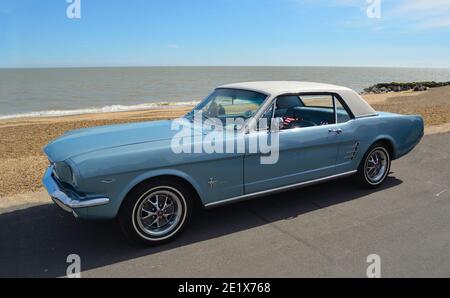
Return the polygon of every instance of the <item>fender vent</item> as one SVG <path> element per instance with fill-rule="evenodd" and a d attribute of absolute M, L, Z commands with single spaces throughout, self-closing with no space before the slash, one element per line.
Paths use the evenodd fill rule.
<path fill-rule="evenodd" d="M 350 146 L 346 148 L 346 152 L 344 158 L 344 159 L 349 160 L 353 160 L 355 157 L 359 149 L 360 143 L 361 142 L 356 142 L 355 144 Z"/>

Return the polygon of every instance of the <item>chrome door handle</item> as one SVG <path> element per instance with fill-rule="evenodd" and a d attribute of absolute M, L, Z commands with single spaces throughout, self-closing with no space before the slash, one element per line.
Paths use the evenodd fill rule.
<path fill-rule="evenodd" d="M 339 135 L 340 133 L 341 135 L 343 131 L 342 130 L 342 129 L 329 129 L 329 133 L 335 133 Z"/>

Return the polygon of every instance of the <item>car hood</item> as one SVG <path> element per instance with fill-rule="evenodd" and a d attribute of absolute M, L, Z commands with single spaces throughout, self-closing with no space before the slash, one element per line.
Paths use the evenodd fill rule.
<path fill-rule="evenodd" d="M 128 145 L 142 143 L 171 139 L 180 130 L 171 130 L 172 121 L 153 121 L 147 122 L 106 126 L 70 131 L 52 142 L 45 147 L 44 151 L 52 162 L 59 162 L 78 155 L 103 149 Z"/>

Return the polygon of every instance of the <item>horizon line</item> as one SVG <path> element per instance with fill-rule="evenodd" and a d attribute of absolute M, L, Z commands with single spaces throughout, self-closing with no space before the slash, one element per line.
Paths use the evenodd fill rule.
<path fill-rule="evenodd" d="M 319 68 L 389 68 L 412 69 L 431 69 L 450 70 L 450 67 L 438 67 L 430 66 L 432 67 L 420 66 L 379 66 L 361 65 L 357 66 L 345 65 L 143 65 L 139 66 L 135 65 L 107 65 L 103 66 L 39 66 L 35 67 L 31 66 L 15 66 L 11 67 L 0 66 L 0 70 L 16 70 L 23 69 L 21 70 L 44 69 L 84 69 L 107 68 L 216 68 L 235 68 L 239 67 L 258 68 L 265 68 L 263 67 L 272 68 L 299 68 L 301 67 L 306 68 L 310 67 Z"/>

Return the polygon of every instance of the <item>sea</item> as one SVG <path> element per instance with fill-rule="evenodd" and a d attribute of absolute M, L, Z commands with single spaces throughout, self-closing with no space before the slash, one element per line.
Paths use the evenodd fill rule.
<path fill-rule="evenodd" d="M 269 80 L 291 80 L 330 83 L 346 86 L 360 92 L 365 88 L 377 83 L 386 82 L 437 81 L 450 81 L 450 69 L 411 68 L 353 67 L 127 67 L 106 67 L 104 68 L 67 68 L 37 69 L 0 69 L 0 119 L 10 119 L 18 117 L 44 117 L 122 111 L 140 110 L 163 107 L 171 107 L 191 105 L 203 99 L 216 87 L 223 84 L 235 82 Z"/>

